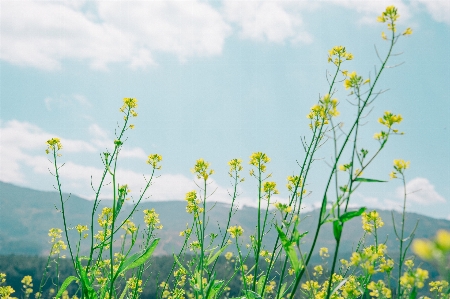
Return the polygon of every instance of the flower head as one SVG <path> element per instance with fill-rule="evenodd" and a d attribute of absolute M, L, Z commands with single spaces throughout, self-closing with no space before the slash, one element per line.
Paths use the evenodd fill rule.
<path fill-rule="evenodd" d="M 250 160 L 249 164 L 250 164 L 256 167 L 262 171 L 260 172 L 265 172 L 266 168 L 266 164 L 270 162 L 270 158 L 264 153 L 260 152 L 255 152 L 250 156 Z"/>
<path fill-rule="evenodd" d="M 60 139 L 55 137 L 55 138 L 50 139 L 46 141 L 48 148 L 47 146 L 46 153 L 48 154 L 51 152 L 56 151 L 54 152 L 61 150 L 63 146 L 62 145 L 60 141 Z"/>
<path fill-rule="evenodd" d="M 211 163 L 207 162 L 203 159 L 198 159 L 193 169 L 190 171 L 196 175 L 198 179 L 204 179 L 205 181 L 209 178 L 210 174 L 211 176 L 214 172 L 215 171 L 209 168 L 210 164 Z"/>
<path fill-rule="evenodd" d="M 162 156 L 158 154 L 150 154 L 147 159 L 147 164 L 151 165 L 154 169 L 161 169 L 161 166 L 157 164 L 162 161 Z"/>
<path fill-rule="evenodd" d="M 229 232 L 232 238 L 236 238 L 242 235 L 244 231 L 242 227 L 240 226 L 230 226 L 227 231 Z"/>

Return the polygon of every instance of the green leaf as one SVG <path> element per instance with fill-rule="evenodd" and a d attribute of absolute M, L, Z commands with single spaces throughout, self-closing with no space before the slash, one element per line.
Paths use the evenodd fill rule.
<path fill-rule="evenodd" d="M 283 283 L 281 287 L 280 291 L 277 295 L 277 299 L 282 298 L 284 295 L 287 284 L 288 283 Z"/>
<path fill-rule="evenodd" d="M 174 254 L 173 257 L 174 255 L 174 259 L 175 261 L 181 269 L 186 270 L 179 260 L 177 256 Z"/>
<path fill-rule="evenodd" d="M 353 180 L 356 182 L 370 182 L 368 183 L 373 182 L 387 182 L 387 181 L 372 179 L 366 178 L 362 178 L 358 177 Z"/>
<path fill-rule="evenodd" d="M 343 225 L 339 220 L 335 220 L 334 222 L 333 220 L 333 233 L 336 240 L 337 241 L 339 241 L 341 237 L 343 226 Z"/>
<path fill-rule="evenodd" d="M 276 225 L 275 226 L 282 243 L 282 245 L 287 254 L 291 264 L 297 275 L 298 274 L 300 267 L 300 262 L 298 259 L 298 257 L 294 247 L 292 246 L 294 243 L 288 239 L 286 235 L 281 229 L 281 228 Z"/>
<path fill-rule="evenodd" d="M 264 286 L 264 282 L 266 277 L 265 275 L 262 275 L 259 279 L 257 283 L 257 290 L 256 290 L 258 294 L 261 294 L 263 290 Z"/>
<path fill-rule="evenodd" d="M 123 299 L 125 295 L 127 292 L 128 288 L 128 284 L 126 284 L 124 289 L 119 299 Z"/>
<path fill-rule="evenodd" d="M 74 276 L 70 276 L 66 278 L 61 286 L 61 287 L 58 292 L 56 296 L 56 299 L 58 299 L 60 297 L 70 284 L 73 281 L 77 280 L 78 278 Z"/>
<path fill-rule="evenodd" d="M 209 265 L 217 259 L 219 255 L 223 253 L 223 251 L 227 248 L 229 244 L 226 244 L 226 245 L 217 251 L 213 256 L 209 257 L 208 262 L 207 260 L 207 265 Z"/>
<path fill-rule="evenodd" d="M 252 299 L 261 299 L 261 296 L 258 294 L 250 290 L 246 290 L 245 292 L 246 296 L 243 298 Z"/>
<path fill-rule="evenodd" d="M 92 285 L 87 276 L 86 270 L 83 267 L 77 257 L 76 262 L 76 264 L 78 269 L 80 273 L 80 281 L 82 285 L 82 292 L 86 295 L 88 299 L 96 299 L 98 298 L 96 293 Z"/>
<path fill-rule="evenodd" d="M 122 264 L 117 272 L 116 277 L 122 273 L 126 271 L 137 267 L 145 263 L 151 256 L 153 252 L 158 244 L 160 239 L 158 238 L 159 239 L 154 239 L 151 245 L 142 253 L 136 253 L 127 258 Z"/>
<path fill-rule="evenodd" d="M 209 293 L 208 298 L 215 298 L 217 293 L 222 287 L 224 283 L 224 281 L 222 280 L 215 280 L 212 282 L 212 286 L 210 286 L 211 289 Z"/>
<path fill-rule="evenodd" d="M 346 222 L 351 219 L 359 216 L 363 214 L 361 213 L 364 213 L 366 209 L 366 207 L 363 207 L 356 211 L 350 211 L 345 213 L 339 217 L 339 219 L 342 223 Z"/>

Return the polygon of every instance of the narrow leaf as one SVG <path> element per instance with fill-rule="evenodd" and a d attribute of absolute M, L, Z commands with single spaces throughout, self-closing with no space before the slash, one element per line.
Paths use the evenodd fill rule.
<path fill-rule="evenodd" d="M 76 261 L 77 267 L 80 272 L 80 279 L 82 286 L 83 293 L 85 293 L 86 294 L 88 299 L 96 299 L 98 298 L 96 293 L 93 287 L 87 276 L 86 270 L 83 267 L 78 259 L 76 259 Z"/>
<path fill-rule="evenodd" d="M 219 255 L 223 253 L 223 252 L 228 246 L 228 244 L 226 244 L 226 245 L 217 251 L 213 256 L 209 257 L 208 262 L 207 260 L 207 265 L 209 265 L 217 259 Z"/>
<path fill-rule="evenodd" d="M 370 182 L 368 183 L 373 182 L 387 182 L 387 181 L 372 179 L 366 178 L 362 178 L 358 177 L 354 179 L 354 181 L 359 182 Z"/>
<path fill-rule="evenodd" d="M 141 265 L 147 261 L 151 256 L 157 245 L 158 245 L 159 239 L 155 239 L 149 247 L 142 253 L 136 253 L 125 259 L 125 260 L 122 264 L 117 272 L 116 277 L 120 274 L 127 270 L 132 269 Z"/>
<path fill-rule="evenodd" d="M 281 228 L 276 225 L 276 227 L 277 231 L 282 243 L 282 245 L 287 254 L 290 261 L 291 265 L 297 274 L 300 268 L 300 263 L 298 259 L 297 254 L 294 247 L 292 246 L 293 242 L 290 241 L 285 234 L 281 229 Z"/>
<path fill-rule="evenodd" d="M 66 278 L 61 286 L 58 293 L 57 292 L 56 299 L 58 299 L 60 297 L 70 284 L 73 281 L 77 280 L 78 278 L 74 276 L 70 276 Z"/>
<path fill-rule="evenodd" d="M 339 220 L 335 220 L 334 222 L 333 220 L 333 233 L 336 240 L 337 241 L 339 241 L 341 237 L 342 232 L 342 228 L 343 228 L 342 224 Z"/>
<path fill-rule="evenodd" d="M 363 207 L 356 211 L 350 211 L 345 213 L 339 217 L 339 219 L 342 223 L 346 222 L 351 219 L 362 215 L 362 213 L 364 213 L 366 209 L 366 207 Z"/>

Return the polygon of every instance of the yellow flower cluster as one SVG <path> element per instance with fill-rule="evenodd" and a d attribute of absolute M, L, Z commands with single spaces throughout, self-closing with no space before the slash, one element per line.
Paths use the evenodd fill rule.
<path fill-rule="evenodd" d="M 138 104 L 137 103 L 137 99 L 133 98 L 124 98 L 123 101 L 123 105 L 120 109 L 121 112 L 125 113 L 129 112 L 133 117 L 137 117 L 137 114 L 135 110 L 133 109 L 137 108 Z"/>
<path fill-rule="evenodd" d="M 186 195 L 185 199 L 187 202 L 187 204 L 186 211 L 190 214 L 194 213 L 194 216 L 197 217 L 199 213 L 202 213 L 204 209 L 199 207 L 200 201 L 201 200 L 197 199 L 197 194 L 195 190 L 194 190 L 186 193 Z"/>
<path fill-rule="evenodd" d="M 232 256 L 233 258 L 233 253 L 231 252 L 227 252 L 225 255 L 226 260 L 231 260 Z"/>
<path fill-rule="evenodd" d="M 324 247 L 322 247 L 321 249 L 320 247 L 319 254 L 322 257 L 329 257 L 329 252 L 328 248 Z"/>
<path fill-rule="evenodd" d="M 292 207 L 286 204 L 285 204 L 278 202 L 274 204 L 275 208 L 281 212 L 281 213 L 285 213 L 286 214 L 291 212 L 292 211 Z"/>
<path fill-rule="evenodd" d="M 396 115 L 392 114 L 390 111 L 386 111 L 382 117 L 378 120 L 381 124 L 386 126 L 386 127 L 390 128 L 396 123 L 400 123 L 403 119 L 401 115 L 400 114 Z M 394 130 L 392 131 L 396 132 L 398 131 Z"/>
<path fill-rule="evenodd" d="M 388 6 L 384 12 L 379 16 L 378 15 L 377 21 L 380 22 L 385 23 L 383 22 L 388 22 L 387 27 L 388 25 L 388 30 L 390 30 L 393 32 L 397 31 L 396 30 L 396 25 L 395 23 L 400 16 L 397 12 L 397 8 L 394 6 Z"/>
<path fill-rule="evenodd" d="M 121 228 L 125 230 L 126 234 L 128 234 L 133 235 L 136 231 L 137 233 L 138 228 L 136 226 L 131 220 L 127 219 L 124 224 L 123 224 Z"/>
<path fill-rule="evenodd" d="M 365 248 L 360 252 L 353 252 L 352 256 L 350 259 L 350 265 L 356 266 L 360 266 L 367 274 L 372 275 L 378 272 L 382 272 L 380 268 L 376 269 L 377 264 L 382 264 L 387 263 L 384 257 L 385 252 L 386 254 L 387 246 L 384 244 L 380 244 L 377 246 L 372 245 Z M 388 268 L 383 265 L 383 271 Z"/>
<path fill-rule="evenodd" d="M 336 46 L 332 48 L 332 49 L 328 51 L 328 62 L 332 62 L 337 66 L 339 66 L 342 62 L 347 60 L 351 60 L 354 58 L 352 54 L 346 51 L 346 48 L 343 46 Z"/>
<path fill-rule="evenodd" d="M 161 169 L 161 166 L 157 164 L 162 161 L 162 156 L 158 154 L 150 154 L 147 159 L 147 164 L 151 165 L 154 169 Z"/>
<path fill-rule="evenodd" d="M 99 214 L 98 218 L 98 222 L 100 226 L 104 228 L 108 226 L 112 225 L 113 217 L 113 212 L 112 208 L 108 207 L 104 207 L 102 210 L 101 214 Z"/>
<path fill-rule="evenodd" d="M 264 182 L 262 189 L 262 191 L 266 193 L 268 196 L 269 197 L 273 194 L 277 194 L 279 193 L 277 189 L 276 188 L 276 182 Z"/>
<path fill-rule="evenodd" d="M 410 164 L 410 161 L 406 161 L 402 159 L 395 159 L 393 162 L 393 166 L 395 170 L 390 173 L 390 178 L 392 179 L 397 178 L 397 173 L 403 174 L 405 169 L 409 168 Z"/>
<path fill-rule="evenodd" d="M 416 268 L 415 271 L 412 269 L 414 265 L 412 261 L 413 260 L 406 260 L 405 265 L 409 268 L 405 272 L 400 278 L 400 283 L 403 288 L 407 290 L 411 290 L 415 287 L 419 288 L 423 288 L 424 286 L 424 281 L 429 278 L 428 271 L 420 268 Z"/>
<path fill-rule="evenodd" d="M 306 117 L 311 120 L 310 129 L 316 128 L 324 124 L 328 124 L 331 117 L 336 117 L 341 113 L 337 110 L 338 100 L 334 98 L 332 100 L 329 94 L 324 95 L 319 101 L 319 103 L 311 107 L 310 113 Z"/>
<path fill-rule="evenodd" d="M 357 298 L 361 295 L 360 288 L 361 290 L 360 282 L 356 280 L 355 276 L 351 275 L 350 275 L 347 280 L 345 284 L 343 285 L 341 289 L 341 293 L 343 298 Z"/>
<path fill-rule="evenodd" d="M 50 243 L 52 244 L 52 249 L 51 247 L 50 255 L 58 254 L 62 251 L 60 250 L 66 250 L 67 246 L 61 238 L 63 238 L 61 236 L 62 230 L 58 228 L 51 228 L 49 231 L 48 235 L 51 237 Z"/>
<path fill-rule="evenodd" d="M 421 239 L 417 239 L 413 241 L 412 248 L 413 252 L 422 259 L 428 261 L 434 262 L 438 264 L 445 264 L 445 260 L 450 258 L 450 232 L 442 229 L 437 232 L 434 240 Z"/>
<path fill-rule="evenodd" d="M 196 175 L 198 179 L 203 179 L 206 181 L 209 177 L 211 175 L 215 172 L 213 171 L 215 170 L 209 169 L 210 163 L 205 161 L 203 160 L 205 159 L 198 159 L 193 169 L 190 171 Z"/>
<path fill-rule="evenodd" d="M 244 231 L 242 227 L 240 226 L 230 226 L 227 231 L 229 232 L 232 238 L 236 238 L 242 235 Z"/>
<path fill-rule="evenodd" d="M 159 213 L 158 215 L 153 207 L 151 210 L 146 209 L 146 210 L 143 211 L 144 215 L 144 221 L 149 228 L 154 229 L 161 229 L 164 227 L 160 224 Z"/>
<path fill-rule="evenodd" d="M 15 290 L 10 286 L 0 286 L 0 298 L 3 299 L 13 299 L 13 297 L 10 297 L 11 294 L 15 292 Z M 6 282 L 6 274 L 4 273 L 0 273 L 0 285 Z"/>
<path fill-rule="evenodd" d="M 362 226 L 363 230 L 370 234 L 374 232 L 375 230 L 384 226 L 384 223 L 376 210 L 375 212 L 375 210 L 368 213 L 364 212 L 361 216 L 362 218 Z"/>
<path fill-rule="evenodd" d="M 357 89 L 358 88 L 363 84 L 363 79 L 360 75 L 359 77 L 355 71 L 353 71 L 353 73 L 352 71 L 344 82 L 344 86 L 346 89 L 355 88 Z M 368 81 L 367 81 L 365 82 L 370 82 Z"/>
<path fill-rule="evenodd" d="M 87 225 L 83 225 L 79 224 L 74 228 L 79 232 L 80 235 L 80 237 L 83 232 L 88 230 L 88 226 Z M 87 238 L 88 234 L 86 232 L 83 236 L 83 238 Z"/>
<path fill-rule="evenodd" d="M 371 281 L 367 287 L 371 292 L 368 294 L 374 298 L 380 298 L 378 297 L 385 298 L 390 298 L 392 297 L 391 290 L 385 285 L 384 281 L 380 280 L 378 282 L 372 281 Z"/>
<path fill-rule="evenodd" d="M 442 281 L 433 281 L 429 283 L 430 288 L 430 292 L 434 292 L 439 294 L 444 292 L 448 287 L 450 283 L 444 280 L 440 280 Z"/>
<path fill-rule="evenodd" d="M 303 186 L 303 178 L 299 176 L 288 176 L 287 179 L 288 182 L 286 186 L 289 191 L 292 193 L 297 185 L 298 190 L 300 190 Z M 298 191 L 297 192 L 296 196 L 300 196 L 300 192 Z M 306 194 L 306 189 L 304 189 L 302 194 Z"/>
<path fill-rule="evenodd" d="M 307 291 L 311 298 L 326 298 L 327 294 L 328 287 L 329 281 L 325 280 L 321 286 L 317 281 L 309 280 L 302 284 L 301 287 L 306 291 Z M 353 298 L 348 296 L 349 292 L 346 292 L 346 297 L 342 292 L 342 288 L 346 288 L 344 283 L 343 286 L 335 291 L 329 298 L 334 299 Z M 332 277 L 332 287 L 336 286 L 344 280 L 344 277 L 338 274 L 334 273 Z M 347 289 L 349 288 L 347 285 Z"/>
<path fill-rule="evenodd" d="M 33 293 L 33 288 L 32 277 L 29 275 L 25 275 L 27 276 L 24 276 L 22 280 L 21 280 L 23 292 L 25 293 L 25 298 L 29 298 L 29 295 Z"/>
<path fill-rule="evenodd" d="M 241 164 L 242 164 L 242 160 L 236 158 L 229 161 L 228 164 L 230 167 L 230 173 L 235 172 L 242 171 L 243 168 Z"/>
<path fill-rule="evenodd" d="M 47 155 L 48 154 L 51 152 L 58 151 L 62 149 L 63 147 L 60 141 L 60 139 L 55 137 L 55 138 L 50 139 L 46 142 L 48 147 L 47 148 L 45 151 Z"/>
<path fill-rule="evenodd" d="M 255 152 L 250 156 L 250 160 L 249 164 L 254 166 L 258 168 L 261 172 L 265 172 L 266 168 L 266 164 L 270 162 L 270 158 L 264 153 L 260 152 Z M 253 170 L 249 173 L 252 175 L 253 175 Z"/>
<path fill-rule="evenodd" d="M 276 282 L 272 280 L 273 281 L 270 281 L 268 285 L 265 286 L 265 293 L 268 294 L 273 294 L 275 290 L 276 286 Z"/>
<path fill-rule="evenodd" d="M 128 279 L 127 284 L 128 288 L 134 291 L 136 290 L 138 293 L 142 293 L 143 289 L 142 288 L 142 280 L 137 278 L 138 277 L 132 277 Z"/>

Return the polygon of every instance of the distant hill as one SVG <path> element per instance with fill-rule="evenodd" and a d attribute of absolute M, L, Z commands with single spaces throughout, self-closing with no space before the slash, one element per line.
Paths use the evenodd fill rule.
<path fill-rule="evenodd" d="M 57 210 L 60 206 L 58 193 L 38 191 L 13 185 L 8 183 L 0 182 L 0 255 L 12 254 L 35 255 L 47 255 L 49 250 L 48 230 L 53 227 L 63 228 L 61 213 Z M 138 225 L 143 226 L 142 210 L 155 208 L 164 227 L 160 232 L 161 241 L 155 253 L 159 255 L 171 254 L 179 249 L 183 240 L 179 235 L 180 231 L 185 229 L 187 223 L 192 223 L 191 215 L 187 214 L 185 208 L 185 201 L 169 201 L 167 202 L 145 202 L 140 205 L 139 210 L 133 220 Z M 411 231 L 417 220 L 421 220 L 416 233 L 416 238 L 431 238 L 439 228 L 450 230 L 450 221 L 432 218 L 417 214 L 407 213 L 406 232 Z M 93 202 L 76 196 L 72 195 L 66 203 L 68 223 L 72 227 L 78 224 L 89 224 Z M 346 223 L 340 253 L 350 253 L 356 245 L 359 239 L 363 234 L 360 217 Z M 248 236 L 254 232 L 257 212 L 256 208 L 243 207 L 236 212 L 232 219 L 232 225 L 240 224 L 245 230 L 244 240 L 248 240 Z M 209 213 L 209 229 L 219 234 L 218 226 L 225 227 L 230 208 L 223 204 L 217 204 Z M 387 238 L 388 252 L 395 252 L 398 246 L 393 229 L 390 211 L 378 211 L 386 224 L 379 231 L 379 235 Z M 308 235 L 303 239 L 305 244 L 305 252 L 311 242 L 319 211 L 304 214 L 300 227 L 300 231 L 309 231 Z M 332 249 L 334 245 L 331 223 L 323 228 L 316 248 L 325 247 Z M 266 245 L 274 243 L 276 236 L 275 231 L 270 231 L 267 236 Z M 394 216 L 399 224 L 401 218 L 401 214 L 394 212 Z M 126 206 L 121 213 L 125 213 L 130 210 L 132 206 Z M 77 239 L 77 234 L 71 232 L 72 241 Z M 101 205 L 107 205 L 111 201 L 104 200 Z M 64 194 L 64 198 L 68 198 L 68 194 Z"/>

